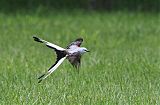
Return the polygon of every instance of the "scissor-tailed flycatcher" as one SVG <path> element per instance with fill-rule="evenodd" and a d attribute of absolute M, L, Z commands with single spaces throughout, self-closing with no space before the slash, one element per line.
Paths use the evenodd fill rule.
<path fill-rule="evenodd" d="M 46 41 L 37 37 L 33 36 L 34 40 L 38 42 L 43 43 L 48 47 L 55 50 L 55 51 L 57 55 L 57 59 L 55 63 L 48 69 L 47 73 L 46 73 L 42 75 L 38 78 L 39 80 L 39 82 L 37 83 L 39 83 L 44 79 L 48 77 L 52 72 L 56 70 L 61 63 L 67 58 L 69 61 L 73 66 L 74 67 L 77 69 L 79 69 L 81 61 L 80 61 L 82 54 L 86 53 L 84 52 L 89 52 L 89 50 L 88 50 L 84 47 L 80 47 L 81 43 L 82 45 L 83 39 L 81 38 L 79 38 L 74 41 L 70 44 L 68 45 L 66 49 L 56 45 L 52 43 Z"/>

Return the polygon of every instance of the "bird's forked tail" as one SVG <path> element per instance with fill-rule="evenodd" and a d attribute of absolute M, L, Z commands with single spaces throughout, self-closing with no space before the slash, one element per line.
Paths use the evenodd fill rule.
<path fill-rule="evenodd" d="M 46 78 L 54 71 L 59 67 L 61 63 L 65 60 L 67 56 L 66 56 L 62 58 L 56 63 L 56 64 L 47 71 L 48 72 L 42 75 L 37 79 L 39 79 L 38 83 L 39 83 Z"/>

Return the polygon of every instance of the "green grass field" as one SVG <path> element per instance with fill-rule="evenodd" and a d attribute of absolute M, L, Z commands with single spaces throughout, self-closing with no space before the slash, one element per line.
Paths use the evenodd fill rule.
<path fill-rule="evenodd" d="M 20 13 L 10 14 L 4 13 L 0 13 L 0 104 L 3 105 L 151 105 L 160 104 L 160 14 L 146 13 L 115 12 L 107 13 L 90 12 L 90 13 L 80 11 L 78 12 L 73 12 L 69 13 L 65 12 L 59 13 L 57 12 L 41 14 L 28 13 L 30 14 Z M 82 58 L 82 64 L 79 75 L 76 71 L 69 63 L 67 60 L 50 76 L 40 84 L 36 83 L 38 82 L 37 77 L 44 73 L 55 61 L 56 57 L 55 53 L 42 44 L 34 42 L 32 36 L 37 34 L 37 36 L 61 46 L 64 47 L 78 37 L 83 37 L 84 41 L 82 45 L 88 48 L 91 52 L 85 54 Z"/>

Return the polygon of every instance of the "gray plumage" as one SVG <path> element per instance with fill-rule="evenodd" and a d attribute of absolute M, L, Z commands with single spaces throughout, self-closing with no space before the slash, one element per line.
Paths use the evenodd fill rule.
<path fill-rule="evenodd" d="M 74 41 L 68 45 L 66 49 L 56 45 L 52 43 L 46 41 L 37 37 L 33 36 L 34 40 L 38 42 L 43 43 L 48 47 L 52 49 L 54 49 L 54 51 L 55 51 L 57 55 L 57 59 L 55 63 L 48 69 L 48 72 L 42 75 L 37 79 L 39 79 L 39 83 L 44 79 L 49 76 L 52 72 L 56 70 L 61 63 L 66 59 L 68 59 L 68 60 L 72 65 L 74 67 L 79 70 L 79 69 L 81 62 L 81 56 L 86 52 L 90 52 L 84 47 L 80 47 L 83 41 L 83 38 L 79 38 Z"/>

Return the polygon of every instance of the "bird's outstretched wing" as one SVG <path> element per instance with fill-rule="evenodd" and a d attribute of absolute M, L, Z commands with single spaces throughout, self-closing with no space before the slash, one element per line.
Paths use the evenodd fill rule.
<path fill-rule="evenodd" d="M 79 46 L 82 44 L 83 40 L 83 38 L 77 38 L 76 40 L 71 43 L 67 46 L 67 49 L 71 48 L 73 46 L 81 47 Z"/>
<path fill-rule="evenodd" d="M 67 57 L 67 58 L 74 68 L 75 67 L 77 69 L 79 69 L 81 62 L 81 54 L 78 52 L 76 52 L 72 54 Z"/>
<path fill-rule="evenodd" d="M 51 68 L 47 71 L 48 72 L 42 75 L 37 79 L 39 79 L 38 83 L 39 83 L 46 78 L 54 71 L 55 71 L 66 58 L 66 56 L 60 59 L 61 60 L 56 61 L 56 62 L 53 66 L 49 67 Z"/>
<path fill-rule="evenodd" d="M 52 43 L 46 41 L 42 39 L 35 36 L 33 36 L 34 40 L 38 42 L 43 43 L 48 47 L 54 49 L 56 49 L 62 51 L 67 50 L 59 46 Z"/>

